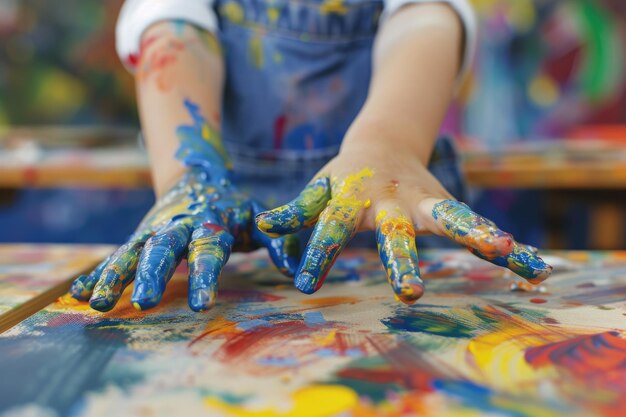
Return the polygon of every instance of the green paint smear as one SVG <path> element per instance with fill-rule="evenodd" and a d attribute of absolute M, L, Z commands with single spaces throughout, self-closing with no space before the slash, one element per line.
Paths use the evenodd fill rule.
<path fill-rule="evenodd" d="M 623 53 L 618 39 L 614 21 L 607 11 L 603 10 L 597 2 L 590 0 L 578 0 L 575 4 L 577 8 L 577 17 L 583 29 L 586 45 L 586 54 L 581 72 L 581 88 L 591 101 L 599 101 L 608 95 L 612 93 L 622 74 Z"/>

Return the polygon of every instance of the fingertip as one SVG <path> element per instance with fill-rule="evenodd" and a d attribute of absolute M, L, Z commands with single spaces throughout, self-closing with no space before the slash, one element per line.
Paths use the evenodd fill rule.
<path fill-rule="evenodd" d="M 89 304 L 92 309 L 102 312 L 106 312 L 111 310 L 115 305 L 117 301 L 112 297 L 105 295 L 93 297 L 89 300 Z"/>
<path fill-rule="evenodd" d="M 216 301 L 216 291 L 209 288 L 199 288 L 189 293 L 188 302 L 189 306 L 193 311 L 197 312 L 206 311 L 210 309 L 215 305 Z"/>
<path fill-rule="evenodd" d="M 300 291 L 305 294 L 311 295 L 319 288 L 318 284 L 318 280 L 316 276 L 306 271 L 303 271 L 296 275 L 294 282 L 295 287 Z"/>
<path fill-rule="evenodd" d="M 132 305 L 140 311 L 149 309 L 154 307 L 160 303 L 162 297 L 162 293 L 156 287 L 149 279 L 141 278 L 138 275 L 131 298 Z"/>
<path fill-rule="evenodd" d="M 82 275 L 75 279 L 70 288 L 68 292 L 74 299 L 81 301 L 88 301 L 92 294 L 92 290 L 87 287 L 84 282 L 86 280 L 89 278 L 87 275 Z"/>
<path fill-rule="evenodd" d="M 280 208 L 259 213 L 255 217 L 255 223 L 257 228 L 266 235 L 272 238 L 276 238 L 289 233 L 293 232 L 292 227 L 287 223 L 288 219 L 283 220 L 275 217 L 279 215 L 274 211 L 281 209 Z"/>
<path fill-rule="evenodd" d="M 545 264 L 544 268 L 539 270 L 535 270 L 536 275 L 530 278 L 527 278 L 528 282 L 534 285 L 538 285 L 542 283 L 550 277 L 553 271 L 553 267 L 551 265 Z"/>
<path fill-rule="evenodd" d="M 405 304 L 410 305 L 415 303 L 424 295 L 425 289 L 422 283 L 413 280 L 413 282 L 409 282 L 403 283 L 400 289 L 400 293 L 396 294 L 398 299 Z"/>

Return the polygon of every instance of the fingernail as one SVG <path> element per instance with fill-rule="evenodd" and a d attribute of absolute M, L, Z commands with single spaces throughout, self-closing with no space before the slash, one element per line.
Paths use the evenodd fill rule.
<path fill-rule="evenodd" d="M 318 279 L 312 274 L 306 271 L 301 271 L 296 277 L 294 283 L 295 287 L 302 292 L 306 294 L 313 294 L 316 290 L 316 286 Z"/>
<path fill-rule="evenodd" d="M 73 282 L 69 292 L 72 297 L 80 301 L 85 301 L 89 300 L 91 295 L 91 291 L 87 290 L 83 282 L 88 276 L 82 275 Z"/>
<path fill-rule="evenodd" d="M 208 310 L 214 306 L 216 300 L 216 296 L 215 292 L 207 288 L 199 288 L 190 293 L 189 298 L 189 305 L 192 310 L 197 312 L 204 311 Z"/>
<path fill-rule="evenodd" d="M 534 285 L 537 285 L 545 281 L 551 274 L 553 270 L 553 267 L 547 264 L 543 264 L 546 266 L 543 269 L 535 271 L 536 276 L 532 277 L 533 278 L 528 278 L 528 282 L 529 282 Z"/>
<path fill-rule="evenodd" d="M 91 308 L 101 312 L 106 312 L 110 310 L 115 306 L 115 302 L 111 296 L 105 294 L 90 298 L 89 303 Z"/>
<path fill-rule="evenodd" d="M 141 310 L 145 310 L 153 307 L 159 304 L 161 300 L 161 294 L 156 287 L 151 281 L 142 282 L 136 283 L 131 297 L 131 301 L 133 305 L 137 304 L 137 305 Z"/>
<path fill-rule="evenodd" d="M 424 295 L 425 289 L 422 281 L 418 277 L 415 273 L 405 273 L 400 279 L 396 287 L 396 295 L 403 303 L 408 304 L 413 304 Z"/>

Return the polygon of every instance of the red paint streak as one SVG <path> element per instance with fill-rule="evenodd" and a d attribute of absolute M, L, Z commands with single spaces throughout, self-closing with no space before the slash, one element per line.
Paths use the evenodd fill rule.
<path fill-rule="evenodd" d="M 286 115 L 281 115 L 275 119 L 274 126 L 274 149 L 282 149 L 285 130 L 287 122 L 287 118 Z"/>
<path fill-rule="evenodd" d="M 341 247 L 340 246 L 338 243 L 337 243 L 336 243 L 329 245 L 326 249 L 326 253 L 330 255 L 332 253 Z M 334 259 L 333 262 L 334 264 Z"/>
<path fill-rule="evenodd" d="M 234 361 L 244 356 L 253 355 L 259 352 L 261 346 L 276 345 L 276 339 L 294 340 L 294 338 L 307 337 L 310 333 L 310 327 L 306 325 L 303 321 L 288 321 L 282 323 L 274 324 L 268 327 L 261 327 L 237 334 L 231 335 L 228 340 L 224 343 L 216 353 L 216 356 L 226 362 Z"/>
<path fill-rule="evenodd" d="M 529 300 L 531 303 L 540 304 L 546 303 L 547 301 L 547 300 L 540 298 L 534 298 Z"/>
<path fill-rule="evenodd" d="M 147 38 L 143 39 L 140 45 L 139 51 L 140 55 L 144 53 L 150 45 L 151 45 L 157 40 L 162 37 L 159 35 L 154 35 L 152 36 L 148 36 Z"/>
<path fill-rule="evenodd" d="M 394 384 L 403 385 L 404 381 L 404 377 L 393 370 L 385 369 L 345 369 L 340 371 L 336 374 L 341 378 L 365 381 L 382 384 Z"/>
<path fill-rule="evenodd" d="M 126 64 L 132 68 L 136 68 L 136 67 L 138 64 L 140 55 L 138 54 L 129 54 L 126 59 Z"/>
<path fill-rule="evenodd" d="M 319 290 L 320 289 L 333 266 L 337 258 L 337 254 L 335 254 L 335 255 L 328 266 L 325 272 L 320 278 L 317 283 L 315 287 L 315 291 Z M 330 252 L 331 248 L 337 248 L 341 246 L 338 244 L 332 244 L 327 251 L 328 254 Z"/>
<path fill-rule="evenodd" d="M 582 289 L 589 288 L 593 288 L 597 286 L 593 283 L 585 283 L 583 284 L 577 285 L 576 288 Z"/>
<path fill-rule="evenodd" d="M 493 271 L 488 272 L 476 271 L 466 273 L 465 278 L 472 281 L 476 281 L 480 282 L 489 281 L 493 280 Z"/>
<path fill-rule="evenodd" d="M 525 353 L 525 361 L 535 368 L 555 367 L 588 388 L 595 396 L 600 395 L 604 396 L 602 401 L 595 402 L 595 408 L 598 415 L 613 417 L 622 417 L 626 408 L 626 354 L 626 340 L 619 332 L 605 332 L 600 334 L 578 336 L 568 340 L 548 344 L 527 349 Z"/>
<path fill-rule="evenodd" d="M 217 233 L 225 230 L 224 227 L 221 226 L 216 224 L 210 223 L 206 222 L 208 223 L 203 223 L 203 227 L 208 230 L 209 230 L 214 233 L 217 234 Z"/>
<path fill-rule="evenodd" d="M 552 343 L 537 347 L 529 348 L 525 353 L 525 360 L 535 368 L 541 368 L 547 366 L 560 366 L 567 370 L 577 377 L 582 379 L 597 378 L 605 384 L 621 391 L 626 390 L 626 379 L 622 376 L 626 375 L 626 340 L 617 332 L 605 332 L 599 334 L 579 336 L 565 341 Z"/>

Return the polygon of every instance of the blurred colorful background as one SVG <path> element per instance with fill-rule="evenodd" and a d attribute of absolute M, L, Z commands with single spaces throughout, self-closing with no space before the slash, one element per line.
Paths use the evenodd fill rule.
<path fill-rule="evenodd" d="M 576 179 L 577 167 L 590 164 L 597 168 L 625 165 L 626 129 L 626 2 L 622 0 L 473 0 L 480 22 L 480 40 L 473 73 L 467 80 L 443 127 L 457 138 L 466 164 L 473 206 L 524 241 L 539 246 L 566 248 L 624 248 L 626 232 L 624 206 L 619 205 L 626 183 L 613 169 L 605 169 L 604 177 L 589 174 Z M 87 151 L 105 148 L 109 136 L 117 144 L 135 145 L 138 126 L 132 77 L 121 67 L 114 50 L 114 26 L 122 0 L 65 0 L 60 8 L 58 3 L 40 0 L 0 0 L 0 241 L 117 243 L 125 239 L 154 200 L 144 175 L 137 174 L 138 180 L 89 182 L 71 177 L 62 185 L 31 170 L 47 153 L 67 150 L 66 136 L 79 136 L 80 147 Z M 550 170 L 536 170 L 534 182 L 527 180 L 531 174 L 512 175 L 516 163 L 526 167 L 555 165 L 557 161 L 568 166 L 573 175 L 552 184 Z M 130 168 L 143 162 L 127 161 Z M 30 169 L 12 174 L 30 163 Z M 482 167 L 502 169 L 505 174 Z M 48 129 L 49 124 L 63 129 Z M 28 140 L 37 140 L 33 147 Z"/>

